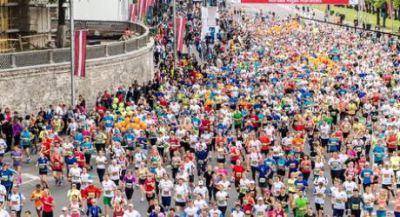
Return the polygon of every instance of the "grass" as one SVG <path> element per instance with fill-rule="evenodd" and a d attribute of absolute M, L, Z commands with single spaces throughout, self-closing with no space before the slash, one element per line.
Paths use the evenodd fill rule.
<path fill-rule="evenodd" d="M 357 11 L 353 9 L 349 8 L 338 7 L 331 4 L 330 8 L 336 13 L 334 14 L 338 13 L 345 14 L 345 20 L 352 24 L 353 24 L 354 20 L 357 19 Z M 365 12 L 360 12 L 360 17 L 362 17 L 365 19 L 366 23 L 371 24 L 373 28 L 374 27 L 376 26 L 376 14 L 373 14 Z M 312 5 L 311 7 L 315 9 L 320 11 L 325 12 L 326 10 L 327 5 Z M 391 31 L 392 27 L 392 21 L 389 17 L 386 20 L 386 25 L 385 29 Z M 393 24 L 393 28 L 395 32 L 399 29 L 400 25 L 400 21 L 396 20 L 394 20 Z M 383 19 L 381 16 L 380 23 L 382 27 L 382 25 Z"/>

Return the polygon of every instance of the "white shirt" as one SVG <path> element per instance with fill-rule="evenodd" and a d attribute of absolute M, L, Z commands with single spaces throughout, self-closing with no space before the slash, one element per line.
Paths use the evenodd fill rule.
<path fill-rule="evenodd" d="M 192 207 L 186 207 L 184 211 L 187 217 L 188 216 L 196 216 L 197 212 L 198 212 L 198 208 L 194 206 L 190 206 Z"/>
<path fill-rule="evenodd" d="M 391 169 L 390 168 L 388 169 L 383 168 L 382 170 L 381 168 L 382 184 L 387 185 L 391 185 L 392 183 L 392 182 L 394 175 L 394 171 Z"/>
<path fill-rule="evenodd" d="M 7 145 L 4 139 L 0 139 L 0 154 L 4 154 L 5 152 L 6 147 L 7 149 Z"/>
<path fill-rule="evenodd" d="M 347 198 L 346 192 L 344 191 L 338 191 L 333 194 L 334 203 L 333 201 L 333 207 L 336 209 L 345 209 L 345 201 Z"/>
<path fill-rule="evenodd" d="M 195 201 L 193 202 L 196 208 L 197 207 L 198 209 L 202 209 L 208 207 L 208 206 L 207 202 L 203 199 L 198 199 L 200 200 L 195 199 L 197 200 L 193 200 Z"/>
<path fill-rule="evenodd" d="M 186 202 L 186 196 L 189 192 L 187 186 L 184 184 L 180 185 L 176 185 L 175 188 L 175 201 L 178 202 Z"/>
<path fill-rule="evenodd" d="M 208 191 L 207 187 L 203 186 L 196 186 L 194 190 L 192 191 L 196 194 L 197 194 L 201 195 L 203 198 L 207 198 L 206 197 L 208 193 Z"/>
<path fill-rule="evenodd" d="M 353 181 L 345 181 L 343 184 L 343 186 L 345 190 L 348 197 L 349 199 L 352 195 L 354 190 L 357 189 L 357 184 Z"/>
<path fill-rule="evenodd" d="M 5 186 L 4 186 L 0 184 L 0 202 L 4 202 L 5 200 L 5 196 L 6 198 L 7 192 Z"/>
<path fill-rule="evenodd" d="M 4 209 L 0 209 L 0 217 L 10 217 L 9 213 L 5 210 Z"/>
<path fill-rule="evenodd" d="M 108 167 L 108 171 L 110 175 L 110 179 L 113 180 L 119 180 L 119 175 L 121 174 L 119 174 L 121 167 L 118 165 L 111 165 Z"/>
<path fill-rule="evenodd" d="M 106 168 L 105 164 L 107 160 L 108 159 L 104 156 L 96 156 L 96 157 L 95 161 L 96 159 L 97 168 L 100 169 L 104 169 Z"/>
<path fill-rule="evenodd" d="M 12 193 L 9 199 L 10 201 L 11 207 L 10 205 L 11 209 L 11 210 L 16 211 L 21 211 L 23 203 L 23 202 L 25 199 L 24 195 L 20 193 L 12 194 L 14 193 Z"/>
<path fill-rule="evenodd" d="M 245 215 L 243 211 L 239 211 L 236 210 L 232 211 L 231 216 L 234 217 L 244 217 Z"/>
<path fill-rule="evenodd" d="M 324 204 L 325 202 L 325 197 L 326 187 L 322 186 L 323 187 L 317 186 L 314 188 L 314 192 L 315 196 L 314 199 L 315 203 L 320 204 Z"/>
<path fill-rule="evenodd" d="M 172 195 L 172 191 L 174 187 L 174 185 L 172 181 L 170 180 L 160 180 L 159 185 L 160 190 L 161 192 L 161 196 L 164 197 L 171 197 Z"/>
<path fill-rule="evenodd" d="M 216 194 L 217 205 L 220 207 L 224 207 L 227 206 L 227 199 L 228 195 L 226 191 L 218 191 Z"/>
<path fill-rule="evenodd" d="M 69 174 L 71 177 L 73 183 L 80 183 L 81 181 L 81 175 L 82 169 L 78 167 L 74 168 L 76 167 L 72 167 L 71 169 L 70 167 Z"/>
<path fill-rule="evenodd" d="M 113 192 L 116 188 L 117 187 L 113 181 L 111 180 L 107 180 L 109 181 L 104 180 L 102 183 L 102 185 L 104 192 L 104 196 L 107 197 L 113 197 L 114 193 Z"/>
<path fill-rule="evenodd" d="M 126 209 L 124 212 L 123 217 L 141 217 L 140 213 L 136 210 L 132 210 L 130 213 L 129 209 Z"/>

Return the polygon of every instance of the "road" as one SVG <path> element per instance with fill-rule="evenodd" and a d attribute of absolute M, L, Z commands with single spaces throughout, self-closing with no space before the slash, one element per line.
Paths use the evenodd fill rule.
<path fill-rule="evenodd" d="M 33 202 L 29 201 L 29 197 L 31 193 L 35 188 L 35 185 L 39 183 L 39 180 L 37 168 L 32 163 L 23 165 L 22 172 L 22 177 L 23 181 L 20 189 L 22 194 L 28 199 L 24 207 L 24 211 L 29 210 L 34 211 Z M 269 5 L 254 4 L 250 5 L 241 5 L 242 8 L 251 13 L 255 13 L 260 11 L 260 9 L 265 13 L 271 12 L 275 12 L 277 16 L 282 17 L 298 13 L 293 6 L 275 5 Z M 68 205 L 68 202 L 66 198 L 67 192 L 69 188 L 68 184 L 64 182 L 62 186 L 55 186 L 53 178 L 50 178 L 50 189 L 55 199 L 55 215 L 58 216 L 61 212 L 61 208 Z M 134 203 L 137 210 L 142 214 L 146 213 L 147 208 L 147 204 L 145 201 L 144 203 L 140 202 L 140 194 L 137 189 L 134 194 Z M 235 202 L 237 197 L 236 191 L 232 187 L 229 193 L 229 199 L 230 209 Z M 93 170 L 90 174 L 94 177 L 95 182 L 94 183 L 98 186 L 100 186 L 97 176 Z M 234 7 L 240 7 L 236 4 L 233 4 Z M 329 203 L 325 205 L 328 207 L 331 205 Z M 311 197 L 310 192 L 308 192 L 309 198 Z M 317 17 L 322 15 L 317 13 Z M 32 158 L 35 159 L 36 155 Z M 328 215 L 331 213 L 327 213 Z"/>

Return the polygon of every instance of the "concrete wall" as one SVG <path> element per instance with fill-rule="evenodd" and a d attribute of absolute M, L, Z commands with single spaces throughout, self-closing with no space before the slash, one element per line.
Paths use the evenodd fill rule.
<path fill-rule="evenodd" d="M 33 67 L 18 68 L 0 73 L 0 107 L 7 107 L 25 113 L 36 111 L 41 107 L 46 107 L 50 104 L 66 103 L 70 104 L 70 67 L 69 63 L 62 63 L 58 64 L 45 65 Z M 152 79 L 154 75 L 153 54 L 153 49 L 154 41 L 151 39 L 147 46 L 126 54 L 90 60 L 87 61 L 86 74 L 85 78 L 76 78 L 76 98 L 80 93 L 85 97 L 87 104 L 93 105 L 98 92 L 106 90 L 114 90 L 120 86 L 126 86 L 132 84 L 135 79 L 140 83 L 146 82 Z"/>

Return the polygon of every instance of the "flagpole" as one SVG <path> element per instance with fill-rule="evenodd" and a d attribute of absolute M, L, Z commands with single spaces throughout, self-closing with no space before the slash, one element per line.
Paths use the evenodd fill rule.
<path fill-rule="evenodd" d="M 74 79 L 75 73 L 75 46 L 74 23 L 73 4 L 73 0 L 69 0 L 70 6 L 70 38 L 71 44 L 70 48 L 71 64 L 71 88 L 71 106 L 74 106 L 75 104 L 75 77 Z"/>
<path fill-rule="evenodd" d="M 176 24 L 177 26 L 176 21 L 176 0 L 173 0 L 173 26 L 174 30 L 173 28 L 174 36 L 174 70 L 175 72 L 175 68 L 177 64 L 178 59 L 177 50 L 177 35 Z"/>

